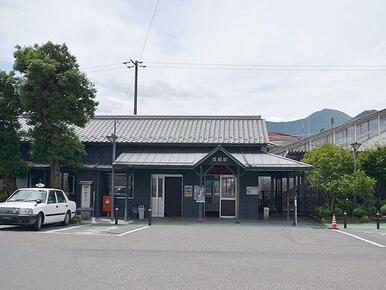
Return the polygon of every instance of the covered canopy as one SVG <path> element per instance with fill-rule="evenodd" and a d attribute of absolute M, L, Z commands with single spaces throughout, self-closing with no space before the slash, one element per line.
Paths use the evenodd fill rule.
<path fill-rule="evenodd" d="M 210 157 L 219 150 L 223 152 L 231 159 L 241 166 L 245 170 L 275 170 L 284 171 L 282 170 L 299 171 L 310 170 L 313 166 L 277 155 L 265 152 L 255 153 L 232 153 L 221 147 L 210 152 L 131 152 L 123 153 L 115 160 L 114 165 L 117 166 L 142 167 L 178 167 L 193 168 L 199 165 Z"/>

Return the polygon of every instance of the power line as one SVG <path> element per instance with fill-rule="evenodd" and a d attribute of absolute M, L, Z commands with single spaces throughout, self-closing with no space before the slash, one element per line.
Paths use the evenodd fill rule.
<path fill-rule="evenodd" d="M 112 71 L 123 70 L 126 68 L 122 67 L 119 67 L 115 68 L 105 68 L 91 70 L 85 71 L 88 73 L 101 72 Z"/>
<path fill-rule="evenodd" d="M 134 102 L 134 115 L 138 114 L 137 113 L 137 87 L 138 71 L 138 67 L 146 67 L 142 65 L 141 66 L 142 62 L 141 59 L 143 55 L 146 46 L 150 33 L 158 8 L 159 4 L 159 0 L 157 0 L 148 29 L 146 35 L 139 57 L 137 61 L 130 60 L 133 64 L 135 68 L 135 74 L 127 90 L 126 91 L 124 98 L 121 104 L 124 103 L 125 100 L 133 84 L 133 82 L 135 83 Z M 128 67 L 126 68 L 129 68 L 127 60 L 122 63 Z"/>
<path fill-rule="evenodd" d="M 158 65 L 148 66 L 150 68 L 156 68 L 175 69 L 198 70 L 214 70 L 237 71 L 272 71 L 303 72 L 301 71 L 308 72 L 386 72 L 386 66 L 384 69 L 358 68 L 357 69 L 353 68 L 352 69 L 338 68 L 293 68 L 287 67 L 289 68 L 280 67 L 276 68 L 268 67 L 221 67 L 209 66 L 205 67 L 193 66 L 180 66 Z"/>
<path fill-rule="evenodd" d="M 138 60 L 141 61 L 143 53 L 147 43 L 148 39 L 153 23 L 158 7 L 159 3 L 159 0 L 157 0 L 155 8 L 149 25 L 145 39 L 145 40 L 142 47 Z"/>
<path fill-rule="evenodd" d="M 109 67 L 116 66 L 120 66 L 122 63 L 121 62 L 119 63 L 104 64 L 93 66 L 82 68 L 85 70 L 91 70 L 100 68 Z"/>
<path fill-rule="evenodd" d="M 386 68 L 386 64 L 382 65 L 338 65 L 304 64 L 251 64 L 229 63 L 211 63 L 189 62 L 171 62 L 151 61 L 145 61 L 149 64 L 170 65 L 177 65 L 200 66 L 219 66 L 242 67 L 300 67 L 300 68 L 304 67 L 308 67 L 323 68 L 323 67 L 330 68 L 371 68 L 382 67 Z"/>
<path fill-rule="evenodd" d="M 241 70 L 272 71 L 316 71 L 333 72 L 337 71 L 348 72 L 381 72 L 386 71 L 386 65 L 306 65 L 276 64 L 241 64 L 219 63 L 200 63 L 178 62 L 159 62 L 151 61 L 145 63 L 154 64 L 147 67 L 154 68 L 185 69 L 218 70 Z M 109 64 L 90 67 L 86 69 L 89 73 L 120 70 L 125 68 L 113 66 L 122 65 L 122 63 L 118 64 Z"/>

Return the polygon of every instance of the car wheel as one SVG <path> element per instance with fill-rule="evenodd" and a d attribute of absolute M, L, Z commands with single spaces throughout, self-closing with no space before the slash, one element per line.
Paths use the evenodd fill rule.
<path fill-rule="evenodd" d="M 67 212 L 64 219 L 63 224 L 63 225 L 67 226 L 70 222 L 71 216 L 70 212 Z"/>
<path fill-rule="evenodd" d="M 41 213 L 39 213 L 37 217 L 37 219 L 34 225 L 33 224 L 33 229 L 36 231 L 40 231 L 41 227 L 43 223 L 43 217 Z"/>

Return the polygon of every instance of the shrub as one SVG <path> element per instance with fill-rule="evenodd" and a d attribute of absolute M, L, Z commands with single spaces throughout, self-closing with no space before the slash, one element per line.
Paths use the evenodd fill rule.
<path fill-rule="evenodd" d="M 337 207 L 335 209 L 335 213 L 338 218 L 339 215 L 339 217 L 343 216 L 343 210 L 341 208 Z"/>
<path fill-rule="evenodd" d="M 382 216 L 386 216 L 386 204 L 381 207 L 380 212 Z"/>
<path fill-rule="evenodd" d="M 0 202 L 4 202 L 8 197 L 9 196 L 5 193 L 0 193 Z"/>
<path fill-rule="evenodd" d="M 352 212 L 356 206 L 354 202 L 348 199 L 337 199 L 337 207 L 338 207 L 344 210 L 345 209 L 346 209 L 348 214 Z"/>
<path fill-rule="evenodd" d="M 74 224 L 80 224 L 82 221 L 82 217 L 80 215 L 76 215 L 71 219 L 71 223 Z"/>
<path fill-rule="evenodd" d="M 368 216 L 375 216 L 377 211 L 377 208 L 374 206 L 373 205 L 365 207 L 365 211 L 367 212 Z"/>
<path fill-rule="evenodd" d="M 322 219 L 331 218 L 332 214 L 330 209 L 328 208 L 323 207 L 319 207 L 315 209 L 315 214 L 317 218 Z"/>
<path fill-rule="evenodd" d="M 368 215 L 365 215 L 360 218 L 360 222 L 365 223 L 371 222 L 370 221 L 370 219 Z"/>
<path fill-rule="evenodd" d="M 360 208 L 355 208 L 352 213 L 353 216 L 359 219 L 361 219 L 363 216 L 367 215 L 366 211 Z"/>

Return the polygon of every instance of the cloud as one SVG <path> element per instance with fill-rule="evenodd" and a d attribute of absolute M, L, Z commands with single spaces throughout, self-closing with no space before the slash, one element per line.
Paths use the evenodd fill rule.
<path fill-rule="evenodd" d="M 385 107 L 386 81 L 385 72 L 272 71 L 212 70 L 177 68 L 160 68 L 150 61 L 250 64 L 341 65 L 386 65 L 386 32 L 386 1 L 309 1 L 305 0 L 271 1 L 189 1 L 161 0 L 143 56 L 144 63 L 149 67 L 139 70 L 139 114 L 260 114 L 267 119 L 288 120 L 304 117 L 312 112 L 326 107 L 340 109 L 351 115 L 355 115 L 365 109 L 381 109 Z M 81 67 L 95 84 L 98 91 L 99 113 L 118 114 L 132 114 L 132 85 L 129 92 L 128 87 L 132 83 L 133 71 L 121 66 L 122 61 L 139 57 L 156 1 L 148 1 L 13 1 L 0 2 L 0 64 L 3 69 L 9 69 L 15 44 L 29 45 L 50 40 L 60 43 L 66 42 L 72 53 L 76 55 Z M 105 64 L 115 64 L 109 67 L 91 68 Z"/>

